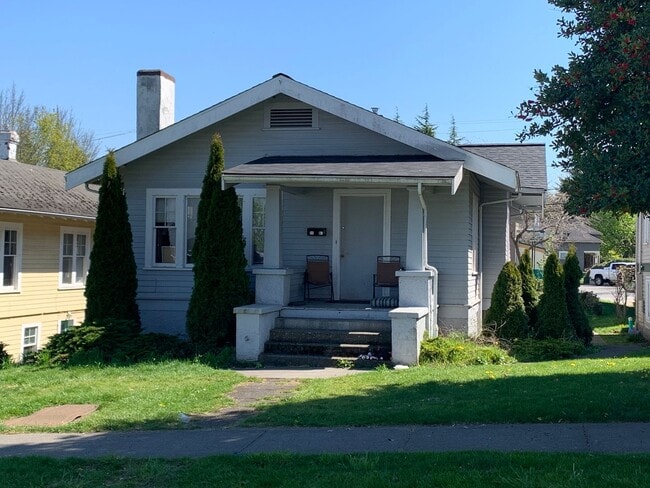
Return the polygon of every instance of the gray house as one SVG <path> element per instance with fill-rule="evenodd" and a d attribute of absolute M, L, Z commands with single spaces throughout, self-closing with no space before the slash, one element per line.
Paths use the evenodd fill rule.
<path fill-rule="evenodd" d="M 139 284 L 138 299 L 144 327 L 173 334 L 185 332 L 185 315 L 193 283 L 190 254 L 200 187 L 207 162 L 211 136 L 218 131 L 223 139 L 226 161 L 223 186 L 235 186 L 240 197 L 248 263 L 255 279 L 256 303 L 237 309 L 237 357 L 255 361 L 264 350 L 267 340 L 283 318 L 299 316 L 316 320 L 336 319 L 338 328 L 353 320 L 372 320 L 387 324 L 393 363 L 414 364 L 418 359 L 419 344 L 426 329 L 434 337 L 440 326 L 473 335 L 480 333 L 483 313 L 489 307 L 491 290 L 502 265 L 512 256 L 509 237 L 512 220 L 523 211 L 541 207 L 547 182 L 543 145 L 501 145 L 456 147 L 279 74 L 184 120 L 173 123 L 174 79 L 162 71 L 139 71 L 138 76 L 138 140 L 114 152 L 124 180 L 133 232 Z M 327 255 L 332 285 L 313 292 L 331 302 L 304 300 L 306 256 Z M 377 257 L 399 256 L 398 287 L 377 290 L 387 308 L 373 307 L 373 275 L 377 270 Z M 68 188 L 99 181 L 105 158 L 100 158 L 66 175 Z"/>
<path fill-rule="evenodd" d="M 556 243 L 559 258 L 563 264 L 571 245 L 575 246 L 576 252 L 580 266 L 583 271 L 590 268 L 596 264 L 600 263 L 600 247 L 602 243 L 601 237 L 601 233 L 587 224 L 584 218 L 576 217 L 571 217 L 570 221 L 566 224 L 561 235 Z"/>

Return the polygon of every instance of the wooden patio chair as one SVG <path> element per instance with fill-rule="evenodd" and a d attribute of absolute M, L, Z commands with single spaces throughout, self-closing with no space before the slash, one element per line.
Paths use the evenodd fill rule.
<path fill-rule="evenodd" d="M 401 266 L 401 260 L 399 256 L 377 256 L 377 265 L 376 274 L 373 275 L 373 300 L 376 296 L 376 288 L 398 288 L 398 279 L 395 274 L 396 271 L 400 270 Z"/>
<path fill-rule="evenodd" d="M 305 301 L 311 300 L 311 290 L 321 288 L 329 288 L 329 300 L 333 300 L 333 285 L 332 274 L 330 270 L 329 255 L 306 255 L 306 269 L 304 277 L 304 297 Z"/>

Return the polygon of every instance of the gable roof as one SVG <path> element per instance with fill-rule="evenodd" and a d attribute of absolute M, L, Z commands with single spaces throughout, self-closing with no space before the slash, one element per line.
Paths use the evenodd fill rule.
<path fill-rule="evenodd" d="M 88 220 L 94 220 L 97 212 L 98 195 L 81 187 L 66 191 L 65 186 L 65 172 L 51 168 L 21 163 L 14 160 L 0 160 L 0 212 L 20 213 L 61 217 Z"/>
<path fill-rule="evenodd" d="M 516 192 L 519 188 L 518 172 L 505 165 L 495 162 L 480 155 L 423 134 L 413 129 L 296 81 L 284 74 L 279 74 L 266 81 L 200 112 L 115 151 L 117 166 L 122 166 L 150 153 L 277 95 L 282 94 L 339 117 L 343 119 L 434 156 L 442 160 L 455 161 L 463 161 L 466 169 L 484 177 L 505 188 Z M 96 181 L 102 173 L 105 157 L 102 157 L 66 174 L 66 187 L 72 188 L 84 183 Z"/>
<path fill-rule="evenodd" d="M 587 224 L 586 218 L 573 216 L 567 224 L 565 230 L 566 237 L 562 240 L 566 242 L 579 243 L 594 243 L 601 244 L 603 240 L 601 239 L 602 233 Z"/>
<path fill-rule="evenodd" d="M 518 171 L 520 178 L 520 182 L 522 189 L 531 190 L 546 190 L 548 185 L 545 158 L 545 144 L 467 144 L 459 146 L 466 150 L 484 157 Z"/>

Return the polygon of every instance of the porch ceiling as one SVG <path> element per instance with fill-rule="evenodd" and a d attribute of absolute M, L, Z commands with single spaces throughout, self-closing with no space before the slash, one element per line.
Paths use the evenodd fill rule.
<path fill-rule="evenodd" d="M 277 158 L 266 158 L 239 165 L 224 171 L 223 180 L 225 187 L 241 183 L 276 184 L 287 186 L 316 187 L 329 186 L 410 186 L 420 184 L 428 186 L 449 186 L 453 195 L 462 181 L 463 161 L 408 160 L 404 161 L 399 156 L 391 161 L 385 161 L 379 156 L 376 161 L 368 158 L 362 160 L 342 157 L 335 162 L 330 158 L 322 158 L 318 161 L 308 157 L 304 158 L 288 157 L 281 160 Z"/>

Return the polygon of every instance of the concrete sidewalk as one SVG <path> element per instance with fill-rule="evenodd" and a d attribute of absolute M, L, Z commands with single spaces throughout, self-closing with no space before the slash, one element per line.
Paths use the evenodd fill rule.
<path fill-rule="evenodd" d="M 277 452 L 305 454 L 387 452 L 434 452 L 476 450 L 509 452 L 518 451 L 543 452 L 634 453 L 650 453 L 650 423 L 610 423 L 606 424 L 545 424 L 365 427 L 349 428 L 232 428 L 185 430 L 116 432 L 84 434 L 16 434 L 0 435 L 0 457 L 19 456 L 75 457 L 86 458 L 113 456 L 140 458 L 194 458 L 222 454 L 234 455 Z"/>

